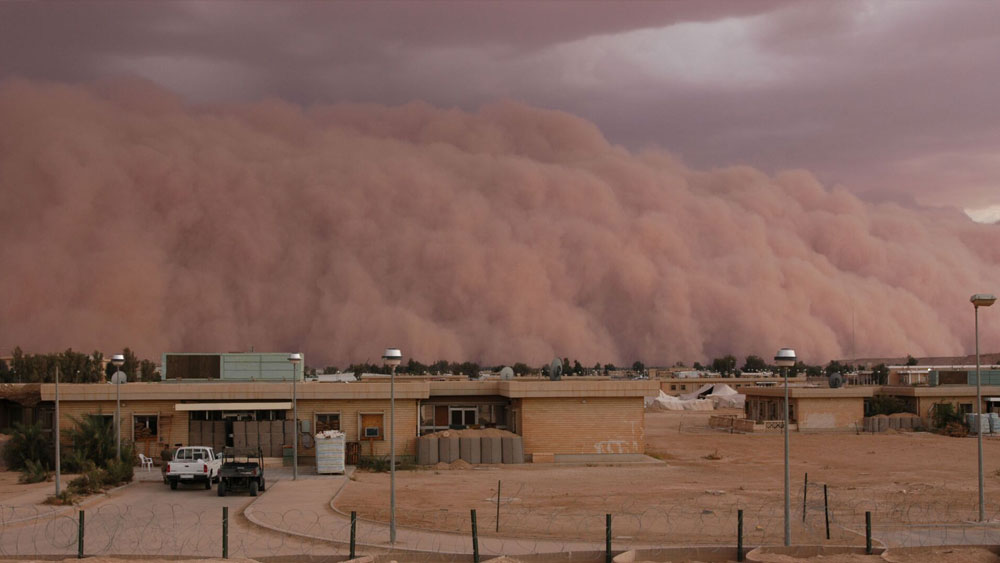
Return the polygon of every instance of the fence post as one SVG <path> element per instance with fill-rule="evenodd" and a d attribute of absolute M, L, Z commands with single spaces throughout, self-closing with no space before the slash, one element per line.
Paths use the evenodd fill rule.
<path fill-rule="evenodd" d="M 500 501 L 501 481 L 498 479 L 497 499 L 496 516 L 496 532 L 499 533 L 499 527 L 500 505 Z"/>
<path fill-rule="evenodd" d="M 825 519 L 826 539 L 829 540 L 830 538 L 829 512 L 828 503 L 828 499 L 827 484 L 824 484 L 823 488 L 824 496 L 824 513 Z"/>
<path fill-rule="evenodd" d="M 612 514 L 606 514 L 606 552 L 605 563 L 612 563 Z"/>
<path fill-rule="evenodd" d="M 81 559 L 84 557 L 84 545 L 85 523 L 85 511 L 80 509 L 78 519 L 78 558 Z"/>
<path fill-rule="evenodd" d="M 737 550 L 737 562 L 744 562 L 743 547 L 743 510 L 738 508 L 738 527 Z"/>
<path fill-rule="evenodd" d="M 808 474 L 806 471 L 805 476 L 803 494 L 803 498 L 802 521 L 805 522 L 806 520 L 807 501 L 808 483 Z"/>
<path fill-rule="evenodd" d="M 356 511 L 351 511 L 351 517 L 350 540 L 350 559 L 356 559 L 356 526 L 357 516 Z"/>
<path fill-rule="evenodd" d="M 228 539 L 228 525 L 229 523 L 228 506 L 222 506 L 222 557 L 227 560 L 229 556 Z"/>
<path fill-rule="evenodd" d="M 866 522 L 866 554 L 872 554 L 871 522 L 871 512 L 867 510 L 865 514 Z"/>
<path fill-rule="evenodd" d="M 472 508 L 471 513 L 472 535 L 473 553 L 474 563 L 480 563 L 480 559 L 478 541 L 477 531 L 476 510 Z"/>

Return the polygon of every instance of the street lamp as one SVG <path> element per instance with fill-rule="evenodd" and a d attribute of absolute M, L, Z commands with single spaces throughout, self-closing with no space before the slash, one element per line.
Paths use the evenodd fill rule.
<path fill-rule="evenodd" d="M 976 294 L 971 296 L 970 301 L 974 306 L 975 314 L 976 364 L 977 398 L 977 421 L 978 477 L 979 507 L 979 521 L 983 522 L 985 518 L 985 505 L 983 463 L 982 428 L 982 407 L 980 361 L 978 312 L 979 307 L 989 307 L 997 300 L 996 296 L 989 294 Z"/>
<path fill-rule="evenodd" d="M 395 500 L 395 473 L 394 422 L 395 418 L 394 413 L 394 378 L 397 366 L 401 363 L 402 354 L 400 350 L 396 348 L 386 348 L 382 357 L 384 364 L 390 366 L 391 370 L 390 385 L 390 420 L 389 424 L 390 442 L 390 543 L 394 545 L 396 537 Z"/>
<path fill-rule="evenodd" d="M 773 359 L 778 367 L 783 368 L 784 384 L 784 545 L 789 547 L 791 538 L 790 529 L 790 484 L 789 461 L 789 403 L 788 380 L 788 368 L 794 366 L 797 359 L 794 349 L 788 348 L 781 348 Z"/>
<path fill-rule="evenodd" d="M 115 386 L 116 390 L 115 435 L 116 433 L 116 455 L 117 459 L 121 460 L 121 441 L 120 418 L 120 385 L 125 376 L 119 369 L 124 363 L 125 359 L 122 354 L 116 354 L 112 356 L 111 363 L 116 367 L 116 371 L 112 378 L 112 382 Z"/>
<path fill-rule="evenodd" d="M 55 403 L 54 426 L 55 465 L 55 496 L 60 496 L 61 480 L 61 462 L 60 439 L 60 424 L 59 419 L 60 415 L 59 400 L 59 364 L 55 365 Z"/>
<path fill-rule="evenodd" d="M 293 371 L 293 480 L 297 480 L 297 473 L 298 428 L 297 407 L 297 372 L 296 368 L 297 364 L 301 362 L 302 358 L 300 353 L 293 353 L 288 356 L 288 361 L 292 363 Z"/>

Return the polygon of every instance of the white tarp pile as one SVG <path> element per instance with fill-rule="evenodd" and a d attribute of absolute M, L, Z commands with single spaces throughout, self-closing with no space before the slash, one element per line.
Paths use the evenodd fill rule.
<path fill-rule="evenodd" d="M 703 399 L 685 399 L 669 395 L 660 390 L 658 397 L 646 397 L 644 402 L 647 410 L 669 410 L 673 411 L 688 410 L 695 410 L 702 411 L 714 409 L 712 401 Z"/>
<path fill-rule="evenodd" d="M 680 395 L 680 399 L 686 401 L 703 400 L 712 404 L 714 408 L 743 408 L 745 403 L 745 396 L 726 384 L 706 384 L 693 393 Z M 695 410 L 704 410 L 702 409 L 692 409 Z"/>

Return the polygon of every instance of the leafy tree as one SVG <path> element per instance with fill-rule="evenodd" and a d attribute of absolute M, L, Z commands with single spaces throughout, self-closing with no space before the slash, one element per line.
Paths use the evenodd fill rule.
<path fill-rule="evenodd" d="M 159 381 L 160 377 L 156 370 L 155 364 L 151 361 L 144 359 L 140 361 L 139 371 L 140 375 L 139 380 L 145 382 L 150 382 Z"/>
<path fill-rule="evenodd" d="M 699 362 L 694 362 L 693 367 L 694 370 L 700 371 L 704 370 L 704 366 Z"/>
<path fill-rule="evenodd" d="M 911 355 L 908 355 L 907 358 L 906 365 L 909 366 L 914 366 L 918 365 L 919 361 L 919 360 Z"/>
<path fill-rule="evenodd" d="M 596 374 L 601 372 L 602 371 L 602 367 L 600 363 L 598 363 L 600 362 L 596 363 L 592 369 L 593 373 Z"/>
<path fill-rule="evenodd" d="M 568 358 L 563 358 L 562 363 L 562 374 L 565 375 L 569 375 L 571 372 L 571 366 L 570 362 Z"/>
<path fill-rule="evenodd" d="M 632 365 L 632 370 L 635 372 L 640 373 L 644 373 L 645 371 L 645 366 L 643 362 L 636 360 Z"/>
<path fill-rule="evenodd" d="M 0 359 L 0 382 L 7 383 L 12 382 L 12 378 L 13 374 L 10 368 L 6 362 Z"/>
<path fill-rule="evenodd" d="M 574 359 L 572 370 L 573 373 L 578 376 L 583 374 L 583 367 L 579 361 L 575 360 Z"/>
<path fill-rule="evenodd" d="M 835 373 L 846 373 L 846 367 L 836 360 L 832 360 L 824 369 L 825 375 L 829 376 Z"/>
<path fill-rule="evenodd" d="M 962 415 L 957 412 L 953 404 L 949 403 L 936 403 L 933 407 L 933 419 L 936 428 L 943 428 L 951 423 L 955 423 L 962 424 Z"/>
<path fill-rule="evenodd" d="M 52 467 L 52 460 L 51 455 L 53 448 L 51 441 L 47 439 L 42 430 L 40 423 L 30 424 L 24 424 L 13 422 L 11 436 L 3 450 L 4 463 L 11 469 L 18 470 L 26 468 L 29 461 L 40 464 L 44 467 Z"/>
<path fill-rule="evenodd" d="M 323 371 L 328 374 L 332 373 L 336 373 L 340 370 L 335 366 L 329 365 L 324 367 Z"/>
<path fill-rule="evenodd" d="M 889 371 L 887 366 L 883 363 L 879 364 L 873 368 L 872 377 L 874 383 L 878 385 L 886 385 L 888 381 Z"/>
<path fill-rule="evenodd" d="M 517 376 L 523 376 L 528 374 L 531 372 L 531 368 L 526 364 L 521 362 L 517 362 L 512 366 L 512 369 Z"/>
<path fill-rule="evenodd" d="M 114 424 L 111 418 L 98 415 L 86 414 L 80 418 L 70 415 L 70 420 L 74 423 L 73 427 L 64 430 L 64 434 L 71 442 L 76 455 L 83 459 L 91 461 L 99 467 L 104 467 L 109 459 L 114 459 L 117 444 L 114 433 Z"/>
<path fill-rule="evenodd" d="M 617 369 L 617 368 L 614 364 L 608 363 L 606 363 L 603 368 L 604 370 L 605 375 L 606 375 L 610 372 L 618 370 Z"/>
<path fill-rule="evenodd" d="M 541 376 L 546 379 L 550 377 L 550 367 L 548 364 L 544 364 L 540 369 Z"/>
<path fill-rule="evenodd" d="M 731 375 L 736 371 L 737 361 L 735 357 L 731 355 L 727 355 L 723 357 L 713 359 L 711 366 L 712 370 L 720 373 L 723 377 L 727 377 Z"/>
<path fill-rule="evenodd" d="M 750 355 L 746 357 L 743 367 L 741 368 L 743 372 L 757 372 L 766 371 L 768 367 L 766 362 L 758 356 L 754 355 Z"/>
<path fill-rule="evenodd" d="M 430 372 L 440 375 L 449 371 L 449 363 L 444 360 L 440 360 L 430 365 Z"/>
<path fill-rule="evenodd" d="M 907 412 L 906 405 L 904 401 L 896 397 L 876 395 L 871 398 L 869 405 L 869 416 L 880 415 L 888 415 Z"/>
<path fill-rule="evenodd" d="M 139 360 L 129 347 L 123 349 L 124 362 L 121 369 L 127 375 L 127 381 L 136 381 L 138 377 L 139 366 L 140 364 Z"/>

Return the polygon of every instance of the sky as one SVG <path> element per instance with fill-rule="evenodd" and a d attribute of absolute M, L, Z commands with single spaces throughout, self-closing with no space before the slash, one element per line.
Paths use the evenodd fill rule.
<path fill-rule="evenodd" d="M 45 217 L 0 212 L 8 242 L 0 257 L 24 270 L 0 274 L 0 312 L 21 326 L 0 330 L 0 347 L 15 341 L 36 349 L 97 346 L 129 338 L 136 323 L 163 327 L 134 336 L 140 350 L 305 346 L 329 362 L 372 359 L 370 340 L 390 334 L 426 359 L 540 361 L 559 354 L 599 361 L 698 361 L 725 352 L 767 354 L 778 340 L 809 334 L 802 348 L 822 360 L 848 355 L 952 354 L 969 350 L 967 313 L 959 301 L 998 279 L 994 225 L 1000 218 L 1000 129 L 994 107 L 1000 96 L 1000 4 L 983 2 L 746 2 L 353 2 L 0 3 L 0 130 L 0 186 L 11 201 L 54 205 Z M 270 185 L 313 202 L 310 233 L 287 233 L 281 223 L 257 234 L 201 209 L 228 200 L 255 222 L 268 213 L 259 201 Z M 45 270 L 88 272 L 114 248 L 133 259 L 139 275 L 103 284 L 48 288 Z M 330 280 L 289 306 L 310 322 L 306 329 L 260 304 L 287 296 L 293 280 L 269 273 L 292 244 L 291 272 Z M 129 213 L 119 221 L 125 243 L 86 220 L 101 200 L 113 195 Z M 403 217 L 377 210 L 379 199 L 403 196 L 426 204 Z M 804 283 L 763 329 L 760 299 L 782 299 L 795 278 Z M 556 179 L 585 188 L 590 206 L 560 199 Z M 812 221 L 774 226 L 784 202 Z M 233 252 L 252 262 L 253 280 L 231 275 Z M 268 151 L 302 150 L 300 168 L 289 168 Z M 411 240 L 424 241 L 420 262 L 397 250 Z M 535 194 L 496 191 L 514 179 L 534 187 Z M 526 324 L 504 307 L 555 317 Z M 390 240 L 371 264 L 369 235 Z M 212 237 L 220 247 L 197 248 L 191 233 Z M 213 295 L 211 308 L 177 307 Z M 143 306 L 113 303 L 112 294 L 126 294 Z M 506 269 L 477 262 L 483 254 L 497 257 Z M 432 285 L 430 262 L 449 275 Z M 393 281 L 388 263 L 404 264 L 404 275 Z M 134 159 L 168 171 L 134 170 Z M 370 290 L 339 288 L 337 276 Z M 330 150 L 354 154 L 355 160 L 342 163 Z M 396 224 L 410 227 L 409 238 L 397 239 Z M 74 317 L 57 321 L 57 303 Z M 249 327 L 261 313 L 271 325 Z M 136 152 L 135 138 L 156 153 Z"/>

